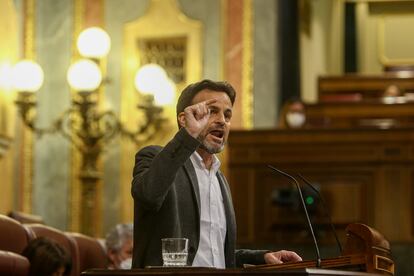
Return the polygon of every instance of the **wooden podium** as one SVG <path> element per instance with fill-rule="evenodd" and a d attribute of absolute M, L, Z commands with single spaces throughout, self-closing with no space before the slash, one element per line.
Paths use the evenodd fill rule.
<path fill-rule="evenodd" d="M 346 228 L 347 238 L 342 256 L 336 258 L 324 259 L 321 262 L 321 267 L 316 268 L 316 260 L 292 263 L 288 263 L 277 265 L 264 265 L 250 266 L 240 269 L 225 269 L 203 268 L 190 267 L 176 268 L 161 267 L 144 269 L 122 270 L 113 270 L 93 269 L 82 273 L 82 275 L 108 276 L 109 275 L 137 275 L 141 276 L 162 275 L 173 275 L 182 276 L 192 275 L 203 276 L 226 275 L 230 276 L 243 275 L 247 276 L 272 275 L 337 275 L 394 275 L 394 263 L 391 257 L 389 242 L 377 231 L 363 224 L 356 223 L 350 225 Z"/>
<path fill-rule="evenodd" d="M 232 269 L 217 269 L 195 268 L 178 268 L 174 269 L 161 268 L 157 269 L 144 269 L 122 270 L 113 270 L 93 269 L 82 273 L 81 275 L 106 276 L 125 276 L 129 275 L 146 276 L 161 275 L 188 276 L 192 275 L 199 276 L 216 276 L 220 275 L 233 276 L 259 276 L 263 275 L 265 276 L 272 275 L 303 276 L 369 276 L 380 275 L 380 274 L 360 272 L 356 272 L 339 270 L 308 268 L 283 271 L 265 270 L 254 270 Z"/>
<path fill-rule="evenodd" d="M 359 271 L 385 275 L 394 275 L 395 268 L 391 255 L 389 242 L 376 230 L 364 224 L 359 223 L 349 224 L 346 229 L 347 237 L 344 249 L 341 256 L 334 258 L 322 259 L 320 268 L 327 269 L 341 269 L 353 271 Z M 317 263 L 315 259 L 311 261 L 307 261 L 277 265 L 260 265 L 245 268 L 248 270 L 267 270 L 276 271 L 303 268 L 317 268 Z"/>

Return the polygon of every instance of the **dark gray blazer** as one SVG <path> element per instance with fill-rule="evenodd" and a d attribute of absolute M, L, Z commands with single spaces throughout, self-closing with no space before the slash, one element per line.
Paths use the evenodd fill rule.
<path fill-rule="evenodd" d="M 198 248 L 200 228 L 200 198 L 197 177 L 195 171 L 189 158 L 201 143 L 188 134 L 183 127 L 164 148 L 157 146 L 149 146 L 142 149 L 136 154 L 132 185 L 132 195 L 134 199 L 134 235 L 133 268 L 142 268 L 146 266 L 162 266 L 161 245 L 161 238 L 184 237 L 189 239 L 189 247 L 188 264 L 191 266 Z M 236 227 L 235 216 L 229 187 L 220 170 L 217 174 L 223 198 L 227 224 L 227 232 L 225 244 L 225 255 L 226 267 L 240 266 L 244 263 L 259 264 L 264 262 L 263 255 L 266 251 L 260 250 L 235 250 L 236 240 Z"/>

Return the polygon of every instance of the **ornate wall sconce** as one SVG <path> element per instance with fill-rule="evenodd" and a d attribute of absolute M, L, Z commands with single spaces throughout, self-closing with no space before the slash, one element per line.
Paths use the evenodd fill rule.
<path fill-rule="evenodd" d="M 161 67 L 154 65 L 143 66 L 136 74 L 135 83 L 141 93 L 143 101 L 136 107 L 142 111 L 145 117 L 140 125 L 133 132 L 125 127 L 112 110 L 98 111 L 98 89 L 102 82 L 102 74 L 98 65 L 99 59 L 105 56 L 110 48 L 110 38 L 101 28 L 89 28 L 80 34 L 77 45 L 82 56 L 87 57 L 71 65 L 67 74 L 67 79 L 71 88 L 76 92 L 73 96 L 71 107 L 61 113 L 49 128 L 43 129 L 35 127 L 36 113 L 36 99 L 35 92 L 41 87 L 43 80 L 43 72 L 39 65 L 25 61 L 16 65 L 14 75 L 19 76 L 16 88 L 19 92 L 16 102 L 25 125 L 35 132 L 40 135 L 50 133 L 60 133 L 72 143 L 81 154 L 82 162 L 79 176 L 81 181 L 82 189 L 82 204 L 81 232 L 92 236 L 96 234 L 94 215 L 96 203 L 96 189 L 97 183 L 101 176 L 97 168 L 97 163 L 105 144 L 111 141 L 115 136 L 119 135 L 127 137 L 137 144 L 145 142 L 152 138 L 162 127 L 164 121 L 162 104 L 170 104 L 174 98 L 175 86 L 173 82 L 168 79 Z"/>

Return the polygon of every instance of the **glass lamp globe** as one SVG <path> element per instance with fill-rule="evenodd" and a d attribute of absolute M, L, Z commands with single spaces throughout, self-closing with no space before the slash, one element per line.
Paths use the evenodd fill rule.
<path fill-rule="evenodd" d="M 160 66 L 156 64 L 146 64 L 139 68 L 135 76 L 135 87 L 140 93 L 145 94 L 154 94 L 157 89 L 158 91 L 159 84 L 167 80 L 167 75 L 164 69 Z"/>
<path fill-rule="evenodd" d="M 175 98 L 176 86 L 174 82 L 170 79 L 168 78 L 161 81 L 159 82 L 159 86 L 157 90 L 153 93 L 154 97 L 154 101 L 156 105 L 163 106 L 169 105 L 169 104 L 173 103 L 173 102 Z"/>
<path fill-rule="evenodd" d="M 111 45 L 110 37 L 102 28 L 96 27 L 92 27 L 86 29 L 80 33 L 77 42 L 77 47 L 80 53 L 83 57 L 99 59 L 107 55 L 110 49 Z"/>
<path fill-rule="evenodd" d="M 71 88 L 77 91 L 92 91 L 97 89 L 101 83 L 102 79 L 102 75 L 100 69 L 95 62 L 87 59 L 82 59 L 71 65 L 68 70 L 67 76 L 67 80 Z"/>
<path fill-rule="evenodd" d="M 14 88 L 18 91 L 35 92 L 40 89 L 43 83 L 44 79 L 44 74 L 42 68 L 36 62 L 29 60 L 22 60 L 15 65 L 12 69 L 12 84 Z"/>

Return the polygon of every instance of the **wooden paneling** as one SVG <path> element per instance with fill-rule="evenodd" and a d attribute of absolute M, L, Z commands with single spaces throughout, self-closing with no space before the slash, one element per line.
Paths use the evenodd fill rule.
<path fill-rule="evenodd" d="M 367 100 L 373 100 L 381 98 L 385 90 L 391 85 L 395 85 L 403 92 L 409 94 L 414 93 L 414 71 L 406 71 L 402 73 L 388 73 L 381 75 L 370 75 L 352 74 L 337 76 L 322 76 L 318 78 L 318 97 L 320 102 L 351 101 L 351 102 Z"/>
<path fill-rule="evenodd" d="M 385 128 L 408 127 L 414 127 L 414 102 L 410 102 L 390 104 L 385 104 L 380 101 L 363 101 L 358 103 L 348 102 L 337 102 L 327 103 L 305 104 L 306 119 L 305 128 Z"/>
<path fill-rule="evenodd" d="M 293 184 L 287 179 L 272 172 L 265 165 L 269 164 L 291 173 L 300 173 L 319 188 L 333 220 L 341 236 L 346 225 L 353 222 L 363 222 L 377 229 L 392 241 L 412 241 L 414 237 L 413 232 L 413 215 L 412 190 L 414 170 L 414 128 L 392 129 L 323 129 L 234 131 L 230 134 L 228 168 L 229 180 L 232 190 L 238 225 L 238 239 L 241 244 L 256 244 L 292 242 L 302 243 L 310 242 L 301 206 L 288 206 L 275 202 L 275 197 L 280 191 L 293 188 Z M 329 232 L 329 225 L 319 201 L 318 206 L 312 207 L 311 212 L 321 243 L 333 243 L 333 237 Z"/>

